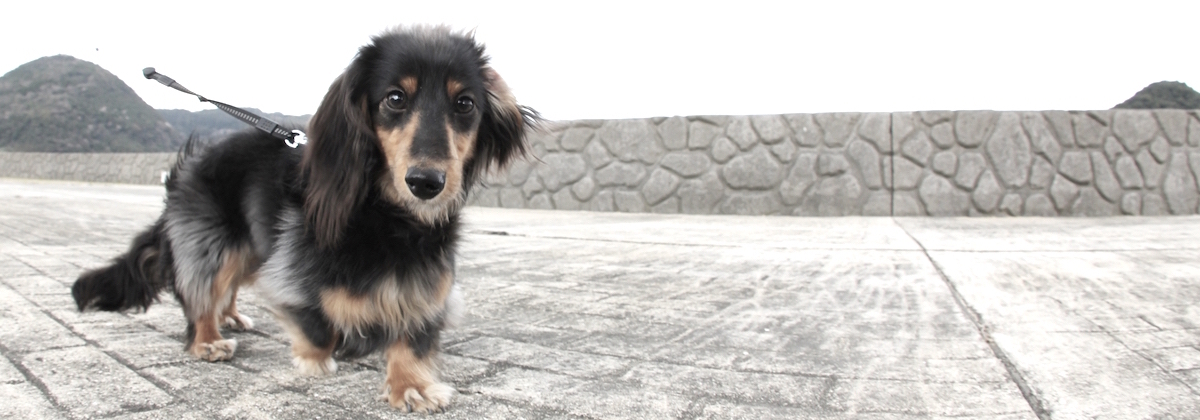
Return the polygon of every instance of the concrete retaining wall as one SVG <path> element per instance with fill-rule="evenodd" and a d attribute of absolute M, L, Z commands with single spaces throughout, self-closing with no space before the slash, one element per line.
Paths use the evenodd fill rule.
<path fill-rule="evenodd" d="M 712 116 L 566 122 L 533 139 L 536 161 L 518 164 L 504 176 L 495 177 L 472 200 L 476 205 L 549 209 L 710 214 L 774 214 L 808 216 L 871 215 L 923 216 L 1029 215 L 1038 216 L 1095 216 L 1125 214 L 1196 214 L 1200 195 L 1200 121 L 1194 111 L 1166 110 L 1000 112 L 992 111 L 798 114 L 738 117 Z"/>
<path fill-rule="evenodd" d="M 0 153 L 0 177 L 67 180 L 93 182 L 140 184 L 157 184 L 162 182 L 162 172 L 168 171 L 175 161 L 176 153 Z"/>
<path fill-rule="evenodd" d="M 1196 214 L 1200 205 L 1200 118 L 1194 110 L 1046 111 L 1042 112 L 942 111 L 899 113 L 844 113 L 747 116 L 710 116 L 562 122 L 531 139 L 535 160 L 517 163 L 507 173 L 490 177 L 471 199 L 473 205 L 517 208 L 672 213 L 825 216 L 855 215 L 938 216 L 1016 215 L 1049 216 L 1095 216 L 1125 214 Z M 0 153 L 0 176 L 133 183 L 157 183 L 175 154 L 80 154 Z"/>

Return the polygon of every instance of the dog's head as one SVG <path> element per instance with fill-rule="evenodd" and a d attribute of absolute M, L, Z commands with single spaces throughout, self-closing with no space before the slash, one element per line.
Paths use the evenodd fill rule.
<path fill-rule="evenodd" d="M 348 69 L 333 83 L 310 123 L 301 169 L 306 188 L 305 214 L 321 246 L 335 245 L 352 216 L 372 192 L 411 213 L 421 223 L 432 225 L 446 220 L 463 205 L 470 187 L 490 168 L 500 168 L 526 151 L 525 133 L 540 120 L 532 109 L 518 105 L 503 79 L 489 65 L 483 47 L 469 35 L 453 32 L 441 26 L 393 30 L 373 38 L 372 43 L 361 48 Z"/>

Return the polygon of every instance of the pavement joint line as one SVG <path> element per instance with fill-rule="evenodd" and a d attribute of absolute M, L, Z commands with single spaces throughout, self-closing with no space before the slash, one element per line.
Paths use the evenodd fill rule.
<path fill-rule="evenodd" d="M 30 371 L 20 360 L 12 356 L 12 352 L 2 343 L 0 343 L 0 355 L 9 361 L 26 379 L 25 383 L 29 383 L 37 389 L 45 400 L 59 413 L 65 418 L 69 418 L 69 412 L 54 396 L 44 382 Z"/>
<path fill-rule="evenodd" d="M 983 321 L 982 316 L 969 304 L 946 274 L 943 269 L 932 257 L 926 249 L 923 243 L 898 221 L 892 218 L 896 225 L 911 239 L 920 247 L 926 258 L 933 267 L 942 281 L 946 285 L 960 309 L 972 322 L 980 335 L 1004 367 L 1012 381 L 1017 387 L 1035 415 L 1041 420 L 1052 420 L 1052 414 L 1045 406 L 1044 402 L 1035 393 L 1025 377 L 1019 370 L 1011 359 L 998 344 L 990 332 L 990 327 Z"/>
<path fill-rule="evenodd" d="M 526 238 L 533 239 L 562 240 L 630 244 L 712 248 L 751 248 L 783 250 L 828 251 L 847 251 L 851 252 L 874 251 L 916 252 L 919 250 L 909 249 L 883 248 L 834 248 L 812 247 L 796 247 L 749 245 L 729 243 L 725 244 L 705 244 L 645 241 L 624 240 L 601 238 L 588 238 L 565 236 L 541 235 L 532 235 L 502 231 L 491 231 L 466 229 L 466 234 L 477 234 Z"/>

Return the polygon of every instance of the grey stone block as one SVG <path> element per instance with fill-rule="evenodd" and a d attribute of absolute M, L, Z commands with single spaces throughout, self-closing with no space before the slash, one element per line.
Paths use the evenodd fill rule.
<path fill-rule="evenodd" d="M 1075 216 L 1096 217 L 1102 217 L 1115 215 L 1117 210 L 1115 205 L 1107 201 L 1094 189 L 1089 187 L 1081 190 L 1078 198 L 1071 208 L 1071 214 Z"/>
<path fill-rule="evenodd" d="M 594 129 L 588 127 L 575 126 L 566 129 L 560 141 L 563 150 L 574 152 L 582 151 L 594 135 Z"/>
<path fill-rule="evenodd" d="M 518 186 L 524 183 L 529 176 L 533 172 L 534 164 L 529 160 L 517 160 L 512 162 L 507 169 L 508 179 L 508 185 Z"/>
<path fill-rule="evenodd" d="M 570 189 L 565 188 L 553 194 L 551 197 L 554 209 L 563 210 L 580 210 L 582 203 L 573 197 Z"/>
<path fill-rule="evenodd" d="M 624 212 L 646 212 L 647 208 L 646 204 L 639 193 L 632 191 L 613 191 L 613 198 L 617 211 Z"/>
<path fill-rule="evenodd" d="M 653 213 L 666 214 L 676 214 L 680 213 L 680 200 L 678 197 L 672 196 L 651 207 L 650 211 Z"/>
<path fill-rule="evenodd" d="M 147 410 L 161 407 L 173 402 L 172 397 L 130 369 L 93 347 L 50 350 L 26 355 L 23 362 L 27 369 L 43 383 L 55 401 L 75 415 L 82 417 L 102 417 L 120 413 L 133 409 Z"/>
<path fill-rule="evenodd" d="M 835 147 L 842 147 L 850 140 L 850 136 L 854 133 L 854 129 L 857 124 L 858 120 L 862 114 L 856 113 L 826 113 L 822 114 L 815 114 L 814 118 L 824 134 L 823 141 L 826 146 Z M 886 125 L 881 129 L 886 132 L 888 128 Z"/>
<path fill-rule="evenodd" d="M 954 111 L 936 110 L 931 111 L 920 111 L 919 113 L 922 120 L 929 125 L 933 125 L 941 122 L 950 121 L 954 116 Z"/>
<path fill-rule="evenodd" d="M 553 210 L 554 206 L 548 193 L 543 192 L 532 196 L 528 203 L 528 208 L 532 209 L 547 210 Z"/>
<path fill-rule="evenodd" d="M 1096 147 L 1101 145 L 1108 132 L 1106 125 L 1102 123 L 1089 114 L 1085 113 L 1077 113 L 1072 115 L 1072 119 L 1074 127 L 1075 140 L 1078 145 L 1082 147 Z"/>
<path fill-rule="evenodd" d="M 668 150 L 679 150 L 687 148 L 689 124 L 685 118 L 676 116 L 668 118 L 658 125 L 659 134 L 664 146 Z"/>
<path fill-rule="evenodd" d="M 994 166 L 996 173 L 1004 184 L 1011 188 L 1018 188 L 1026 185 L 1033 155 L 1027 138 L 1019 123 L 1019 117 L 1014 113 L 1007 112 L 1001 113 L 995 125 L 995 129 L 987 142 L 985 148 Z"/>
<path fill-rule="evenodd" d="M 616 208 L 614 203 L 613 192 L 608 190 L 599 191 L 592 200 L 588 202 L 586 207 L 588 210 L 602 212 L 610 212 L 615 210 Z"/>
<path fill-rule="evenodd" d="M 1189 165 L 1194 176 L 1198 184 L 1200 184 L 1200 152 L 1191 152 L 1188 154 L 1189 158 Z"/>
<path fill-rule="evenodd" d="M 972 148 L 982 145 L 989 137 L 1002 113 L 991 111 L 960 111 L 955 113 L 954 130 L 958 143 L 965 147 Z"/>
<path fill-rule="evenodd" d="M 809 187 L 817 180 L 816 168 L 817 155 L 812 153 L 800 153 L 792 167 L 787 177 L 782 180 L 780 186 L 780 191 L 783 202 L 789 205 L 794 205 L 800 203 Z"/>
<path fill-rule="evenodd" d="M 818 174 L 825 176 L 832 176 L 839 175 L 846 172 L 849 168 L 849 164 L 845 157 L 839 154 L 823 153 L 818 157 Z"/>
<path fill-rule="evenodd" d="M 1040 113 L 1032 112 L 1021 113 L 1021 123 L 1030 137 L 1032 148 L 1034 152 L 1045 157 L 1051 162 L 1058 162 L 1062 153 L 1062 148 L 1059 142 L 1054 136 L 1046 122 Z"/>
<path fill-rule="evenodd" d="M 896 191 L 893 196 L 893 215 L 898 217 L 911 216 L 925 216 L 926 214 L 920 200 L 915 196 L 915 192 L 904 192 Z"/>
<path fill-rule="evenodd" d="M 646 170 L 643 165 L 636 163 L 613 162 L 613 163 L 595 172 L 594 178 L 600 186 L 616 186 L 635 187 L 640 185 L 646 174 Z"/>
<path fill-rule="evenodd" d="M 760 147 L 749 153 L 735 157 L 722 167 L 720 171 L 722 178 L 729 187 L 736 189 L 765 189 L 777 186 L 782 176 L 783 169 L 780 164 L 775 161 L 764 148 Z"/>
<path fill-rule="evenodd" d="M 858 140 L 853 140 L 847 147 L 847 154 L 855 163 L 863 177 L 863 181 L 868 188 L 875 189 L 882 187 L 882 180 L 880 169 L 879 153 L 874 148 L 864 141 Z"/>
<path fill-rule="evenodd" d="M 882 190 L 880 191 L 871 191 L 866 202 L 863 206 L 862 213 L 863 216 L 892 216 L 892 194 L 888 191 Z"/>
<path fill-rule="evenodd" d="M 587 171 L 587 166 L 585 160 L 579 154 L 567 153 L 551 153 L 543 157 L 544 166 L 538 167 L 538 172 L 544 186 L 551 191 L 558 191 L 561 187 L 575 182 L 583 177 Z"/>
<path fill-rule="evenodd" d="M 729 159 L 738 154 L 738 148 L 729 138 L 722 136 L 712 142 L 711 153 L 711 157 L 716 161 L 722 163 L 727 162 Z"/>
<path fill-rule="evenodd" d="M 613 161 L 613 157 L 605 147 L 599 141 L 592 141 L 584 148 L 583 155 L 585 159 L 592 168 L 601 168 Z"/>
<path fill-rule="evenodd" d="M 1152 188 L 1159 186 L 1165 165 L 1158 163 L 1151 155 L 1147 149 L 1142 149 L 1137 155 L 1135 159 L 1137 165 L 1140 170 L 1143 179 L 1146 186 Z"/>
<path fill-rule="evenodd" d="M 693 150 L 698 149 L 708 149 L 715 138 L 721 134 L 722 130 L 721 128 L 703 121 L 696 120 L 688 122 L 688 148 Z"/>
<path fill-rule="evenodd" d="M 1046 111 L 1041 113 L 1049 124 L 1060 144 L 1065 147 L 1073 147 L 1076 143 L 1074 138 L 1074 134 L 1072 117 L 1067 111 Z"/>
<path fill-rule="evenodd" d="M 1187 137 L 1188 145 L 1194 147 L 1200 147 L 1200 121 L 1198 121 L 1194 115 L 1188 119 L 1187 128 Z"/>
<path fill-rule="evenodd" d="M 1115 166 L 1115 171 L 1120 183 L 1121 187 L 1126 189 L 1141 188 L 1145 185 L 1139 169 L 1133 158 L 1127 154 L 1119 157 L 1116 161 Z"/>
<path fill-rule="evenodd" d="M 918 132 L 911 137 L 903 142 L 901 146 L 901 153 L 921 166 L 927 166 L 929 155 L 932 153 L 933 147 L 927 135 L 923 132 Z"/>
<path fill-rule="evenodd" d="M 797 144 L 803 147 L 815 147 L 820 144 L 823 138 L 823 134 L 820 128 L 815 122 L 811 114 L 787 114 L 784 118 L 792 130 L 793 138 Z"/>
<path fill-rule="evenodd" d="M 648 179 L 642 187 L 642 193 L 647 203 L 652 206 L 657 204 L 673 193 L 680 183 L 679 177 L 664 169 L 658 168 L 651 173 Z"/>
<path fill-rule="evenodd" d="M 905 139 L 914 131 L 919 123 L 918 121 L 919 117 L 912 112 L 895 112 L 890 114 L 892 127 L 889 141 L 893 142 Z"/>
<path fill-rule="evenodd" d="M 765 215 L 778 213 L 782 206 L 775 194 L 771 193 L 734 193 L 723 202 L 720 206 L 720 213 L 725 214 L 748 215 Z"/>
<path fill-rule="evenodd" d="M 1139 215 L 1141 208 L 1141 196 L 1135 192 L 1128 192 L 1121 198 L 1121 212 L 1128 215 Z"/>
<path fill-rule="evenodd" d="M 1150 144 L 1149 150 L 1157 162 L 1161 163 L 1165 163 L 1168 158 L 1170 157 L 1171 147 L 1167 140 L 1162 137 L 1156 137 Z"/>
<path fill-rule="evenodd" d="M 786 163 L 790 163 L 795 157 L 797 150 L 795 144 L 789 141 L 785 141 L 769 146 L 771 153 L 780 161 Z"/>
<path fill-rule="evenodd" d="M 590 177 L 585 177 L 571 186 L 571 191 L 578 200 L 585 201 L 591 199 L 596 189 L 595 181 Z"/>
<path fill-rule="evenodd" d="M 1090 154 L 1092 166 L 1094 174 L 1094 182 L 1095 186 L 1102 196 L 1109 201 L 1114 203 L 1118 201 L 1123 191 L 1120 184 L 1102 153 L 1098 151 L 1092 151 Z"/>
<path fill-rule="evenodd" d="M 1157 132 L 1157 123 L 1150 110 L 1117 110 L 1113 116 L 1112 132 L 1124 145 L 1126 150 L 1135 151 L 1142 145 L 1152 140 Z"/>
<path fill-rule="evenodd" d="M 1065 152 L 1059 165 L 1059 172 L 1070 180 L 1080 184 L 1086 184 L 1091 182 L 1092 178 L 1092 166 L 1090 157 L 1086 152 L 1074 150 Z"/>
<path fill-rule="evenodd" d="M 1032 166 L 1030 176 L 1030 185 L 1035 188 L 1040 189 L 1045 189 L 1049 187 L 1054 177 L 1057 172 L 1054 166 L 1041 157 L 1037 157 Z"/>
<path fill-rule="evenodd" d="M 1169 213 L 1165 202 L 1162 197 L 1156 194 L 1147 192 L 1143 195 L 1141 212 L 1143 216 L 1155 216 L 1168 215 Z"/>
<path fill-rule="evenodd" d="M 1054 205 L 1046 195 L 1041 193 L 1036 193 L 1029 196 L 1026 200 L 1024 206 L 1023 214 L 1027 216 L 1035 216 L 1044 217 L 1057 216 L 1057 212 L 1054 207 Z"/>
<path fill-rule="evenodd" d="M 890 135 L 891 125 L 890 118 L 890 114 L 882 113 L 867 113 L 862 118 L 862 122 L 858 130 L 859 137 L 873 143 L 876 149 L 884 153 L 892 153 L 893 141 Z"/>
<path fill-rule="evenodd" d="M 1001 201 L 999 209 L 1007 214 L 1011 216 L 1020 216 L 1023 203 L 1021 195 L 1016 193 L 1007 193 Z"/>
<path fill-rule="evenodd" d="M 898 190 L 908 190 L 916 188 L 924 174 L 923 168 L 905 158 L 892 159 L 893 167 L 893 178 L 894 188 Z"/>
<path fill-rule="evenodd" d="M 626 162 L 639 161 L 652 164 L 657 162 L 665 152 L 658 138 L 657 129 L 649 120 L 641 119 L 634 119 L 630 120 L 608 120 L 596 131 L 597 139 L 619 160 Z"/>
<path fill-rule="evenodd" d="M 979 175 L 988 168 L 985 158 L 980 154 L 976 152 L 964 152 L 959 157 L 959 161 L 958 170 L 954 178 L 955 184 L 963 188 L 973 188 Z"/>
<path fill-rule="evenodd" d="M 1197 182 L 1188 166 L 1188 157 L 1182 152 L 1174 152 L 1171 156 L 1166 172 L 1162 190 L 1172 214 L 1181 215 L 1196 214 L 1197 204 L 1200 199 L 1200 193 L 1197 189 Z"/>
<path fill-rule="evenodd" d="M 1152 111 L 1159 123 L 1159 126 L 1171 145 L 1178 146 L 1182 146 L 1186 144 L 1187 140 L 1187 125 L 1189 117 L 1186 111 L 1175 109 L 1157 109 Z"/>
<path fill-rule="evenodd" d="M 864 190 L 858 180 L 849 174 L 843 174 L 835 177 L 821 179 L 814 188 L 813 192 L 806 199 L 802 206 L 809 209 L 815 208 L 817 216 L 838 216 L 861 215 L 861 200 Z"/>
<path fill-rule="evenodd" d="M 740 150 L 747 150 L 760 142 L 751 125 L 748 117 L 741 116 L 732 117 L 725 130 L 725 135 L 736 144 Z"/>
<path fill-rule="evenodd" d="M 1050 194 L 1054 201 L 1056 209 L 1060 211 L 1064 210 L 1070 207 L 1079 194 L 1079 187 L 1060 174 L 1055 176 L 1050 189 Z"/>
<path fill-rule="evenodd" d="M 952 124 L 948 122 L 943 122 L 933 126 L 930 130 L 930 138 L 940 149 L 948 149 L 952 147 L 957 143 L 954 134 L 954 128 Z"/>
<path fill-rule="evenodd" d="M 659 163 L 662 167 L 666 168 L 684 177 L 693 177 L 705 173 L 711 165 L 711 161 L 705 153 L 694 151 L 678 151 L 676 152 L 671 152 L 664 156 Z"/>
<path fill-rule="evenodd" d="M 936 173 L 946 177 L 952 177 L 955 173 L 957 169 L 957 163 L 958 157 L 953 151 L 941 151 L 934 155 L 931 167 Z"/>
<path fill-rule="evenodd" d="M 540 180 L 538 175 L 534 174 L 536 175 L 531 176 L 521 185 L 521 189 L 524 194 L 526 198 L 532 197 L 533 194 L 540 192 L 544 190 L 544 186 Z"/>
<path fill-rule="evenodd" d="M 780 116 L 776 115 L 759 115 L 750 117 L 751 124 L 755 131 L 764 144 L 776 144 L 788 138 L 789 134 L 787 126 Z"/>
<path fill-rule="evenodd" d="M 689 214 L 708 214 L 712 213 L 714 206 L 721 201 L 725 193 L 725 188 L 721 183 L 716 174 L 710 172 L 699 178 L 682 181 L 675 194 L 680 198 L 681 212 Z"/>
<path fill-rule="evenodd" d="M 999 203 L 1001 198 L 1005 191 L 996 180 L 991 171 L 986 171 L 980 177 L 972 194 L 972 200 L 978 210 L 985 213 L 989 213 L 993 211 Z"/>
<path fill-rule="evenodd" d="M 933 216 L 966 216 L 970 204 L 970 198 L 968 194 L 955 188 L 948 179 L 935 175 L 931 175 L 924 178 L 918 189 L 918 195 L 928 213 Z"/>
<path fill-rule="evenodd" d="M 500 206 L 504 208 L 525 208 L 525 196 L 519 188 L 504 188 L 500 190 Z"/>
<path fill-rule="evenodd" d="M 1114 136 L 1109 136 L 1104 140 L 1103 149 L 1108 159 L 1114 161 L 1121 156 L 1125 155 L 1127 152 L 1121 144 Z"/>

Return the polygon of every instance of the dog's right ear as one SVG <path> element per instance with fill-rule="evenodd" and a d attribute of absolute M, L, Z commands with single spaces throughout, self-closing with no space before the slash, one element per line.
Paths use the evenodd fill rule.
<path fill-rule="evenodd" d="M 337 244 L 348 224 L 351 216 L 363 202 L 369 192 L 371 172 L 376 165 L 378 144 L 377 136 L 372 128 L 371 117 L 366 108 L 366 96 L 358 90 L 364 77 L 364 58 L 361 50 L 360 56 L 331 86 L 318 109 L 310 121 L 307 134 L 309 141 L 305 148 L 301 165 L 301 177 L 305 184 L 305 198 L 304 209 L 307 228 L 314 232 L 319 249 L 328 249 Z"/>

